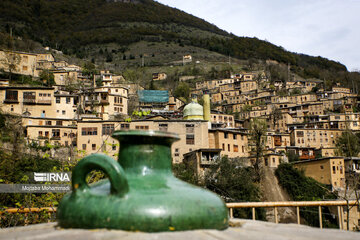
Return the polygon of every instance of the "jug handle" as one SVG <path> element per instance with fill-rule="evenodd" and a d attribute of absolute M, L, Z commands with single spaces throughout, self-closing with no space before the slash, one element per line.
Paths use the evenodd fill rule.
<path fill-rule="evenodd" d="M 100 170 L 104 172 L 108 177 L 110 181 L 111 193 L 118 196 L 123 197 L 129 190 L 128 182 L 125 176 L 125 172 L 118 162 L 106 155 L 102 154 L 93 154 L 83 158 L 78 162 L 73 171 L 72 178 L 72 189 L 75 194 L 88 192 L 90 188 L 86 181 L 87 174 L 94 170 Z"/>

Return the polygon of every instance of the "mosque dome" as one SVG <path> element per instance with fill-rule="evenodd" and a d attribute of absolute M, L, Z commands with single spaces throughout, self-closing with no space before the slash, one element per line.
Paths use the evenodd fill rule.
<path fill-rule="evenodd" d="M 204 119 L 203 106 L 202 106 L 196 102 L 193 101 L 185 106 L 183 110 L 183 116 L 185 120 L 202 120 Z"/>

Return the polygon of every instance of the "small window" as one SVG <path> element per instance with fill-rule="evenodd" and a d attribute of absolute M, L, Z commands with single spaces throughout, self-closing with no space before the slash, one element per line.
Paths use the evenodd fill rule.
<path fill-rule="evenodd" d="M 194 134 L 186 134 L 186 144 L 190 145 L 194 145 L 195 143 L 194 138 Z"/>
<path fill-rule="evenodd" d="M 102 135 L 112 135 L 113 131 L 114 133 L 115 127 L 114 129 L 114 124 L 103 124 L 102 127 Z"/>
<path fill-rule="evenodd" d="M 56 102 L 58 105 L 61 101 L 61 98 L 60 97 L 56 97 Z"/>
<path fill-rule="evenodd" d="M 86 150 L 86 144 L 82 144 L 82 150 Z"/>
<path fill-rule="evenodd" d="M 162 131 L 167 132 L 168 130 L 168 124 L 159 124 L 159 131 Z"/>
<path fill-rule="evenodd" d="M 238 145 L 233 145 L 233 150 L 234 152 L 238 152 Z"/>
<path fill-rule="evenodd" d="M 228 137 L 228 133 L 224 133 L 224 138 L 227 139 Z"/>
<path fill-rule="evenodd" d="M 64 110 L 62 110 L 62 115 L 65 115 L 66 113 L 66 111 Z"/>
<path fill-rule="evenodd" d="M 92 150 L 96 150 L 96 144 L 92 144 Z"/>

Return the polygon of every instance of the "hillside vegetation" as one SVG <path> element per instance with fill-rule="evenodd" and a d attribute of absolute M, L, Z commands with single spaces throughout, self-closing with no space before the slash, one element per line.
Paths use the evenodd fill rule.
<path fill-rule="evenodd" d="M 204 49 L 240 59 L 274 60 L 280 63 L 290 64 L 293 72 L 305 78 L 314 78 L 325 79 L 332 83 L 340 81 L 349 87 L 354 80 L 358 81 L 358 73 L 349 73 L 343 64 L 320 57 L 314 57 L 290 52 L 280 47 L 256 38 L 238 37 L 222 30 L 212 24 L 177 9 L 166 6 L 151 0 L 139 0 L 134 3 L 126 3 L 101 0 L 1 0 L 0 4 L 0 33 L 0 46 L 7 46 L 8 39 L 4 37 L 12 31 L 13 35 L 39 42 L 45 46 L 49 46 L 55 49 L 61 50 L 65 53 L 96 62 L 99 55 L 94 56 L 94 51 L 100 51 L 99 47 L 108 44 L 117 45 L 110 52 L 104 52 L 105 47 L 99 57 L 104 58 L 109 64 L 126 59 L 140 57 L 129 51 L 130 46 L 141 41 L 150 43 L 163 42 L 170 44 L 176 44 L 181 47 L 190 46 Z"/>

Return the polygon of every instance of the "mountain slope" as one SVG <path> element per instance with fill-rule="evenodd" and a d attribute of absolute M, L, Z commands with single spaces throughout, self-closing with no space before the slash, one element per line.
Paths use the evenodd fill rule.
<path fill-rule="evenodd" d="M 125 48 L 131 44 L 139 41 L 176 43 L 182 46 L 185 45 L 198 47 L 240 59 L 248 59 L 275 60 L 282 63 L 291 64 L 293 71 L 304 77 L 329 78 L 334 81 L 344 78 L 344 73 L 348 72 L 344 65 L 321 57 L 314 57 L 293 53 L 271 43 L 254 38 L 240 37 L 230 34 L 207 22 L 177 9 L 166 6 L 151 0 L 137 0 L 132 3 L 125 3 L 121 1 L 99 0 L 1 0 L 0 5 L 0 32 L 9 34 L 10 28 L 15 35 L 31 39 L 69 54 L 75 54 L 79 56 L 86 56 L 90 49 L 97 45 L 114 43 L 121 47 Z"/>

